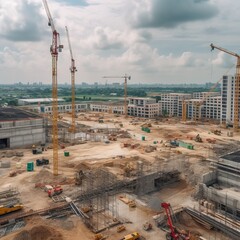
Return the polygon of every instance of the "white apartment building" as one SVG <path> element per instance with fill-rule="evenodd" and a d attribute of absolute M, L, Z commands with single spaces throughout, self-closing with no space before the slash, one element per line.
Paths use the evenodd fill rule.
<path fill-rule="evenodd" d="M 66 104 L 66 103 L 64 104 L 58 104 L 58 112 L 61 113 L 71 112 L 72 110 L 72 104 L 70 103 Z M 86 111 L 88 108 L 88 107 L 87 103 L 75 103 L 75 111 L 78 112 Z M 41 113 L 45 113 L 52 114 L 52 105 L 46 105 L 44 106 L 40 106 L 40 111 Z"/>
<path fill-rule="evenodd" d="M 102 112 L 106 112 L 116 114 L 124 114 L 124 103 L 122 102 L 97 102 L 95 103 L 91 103 L 90 105 L 90 109 L 91 111 Z"/>
<path fill-rule="evenodd" d="M 233 124 L 234 112 L 234 92 L 235 94 L 234 87 L 235 86 L 234 77 L 231 75 L 224 75 L 222 81 L 222 95 L 221 114 L 221 118 L 220 120 L 221 124 L 226 124 L 231 125 Z"/>
<path fill-rule="evenodd" d="M 182 116 L 182 100 L 185 99 L 191 99 L 192 97 L 192 95 L 191 94 L 179 93 L 162 93 L 164 94 L 160 94 L 161 99 L 159 102 L 161 105 L 162 112 L 161 113 L 162 115 L 173 116 Z"/>
<path fill-rule="evenodd" d="M 220 94 L 220 92 L 195 92 L 192 94 L 192 98 L 195 99 L 205 99 L 212 96 L 219 96 Z"/>
<path fill-rule="evenodd" d="M 215 97 L 211 97 L 207 98 L 204 106 L 205 108 L 205 118 L 212 119 L 220 120 L 221 118 L 221 111 L 222 97 L 220 96 L 213 96 Z"/>
<path fill-rule="evenodd" d="M 160 103 L 156 103 L 156 100 L 151 98 L 128 98 L 128 115 L 132 116 L 148 118 L 153 118 L 160 115 Z"/>

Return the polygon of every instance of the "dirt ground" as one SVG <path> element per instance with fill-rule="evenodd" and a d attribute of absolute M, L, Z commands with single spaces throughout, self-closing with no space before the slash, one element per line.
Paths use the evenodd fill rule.
<path fill-rule="evenodd" d="M 17 188 L 20 193 L 21 200 L 24 206 L 24 211 L 42 209 L 54 205 L 52 201 L 43 190 L 34 187 L 36 183 L 61 183 L 65 193 L 74 187 L 74 175 L 76 171 L 83 168 L 91 169 L 105 167 L 117 176 L 123 178 L 124 176 L 123 166 L 128 162 L 135 162 L 140 159 L 144 161 L 150 166 L 155 166 L 156 162 L 162 169 L 175 167 L 178 162 L 185 164 L 181 168 L 183 182 L 166 187 L 160 191 L 144 197 L 138 201 L 145 203 L 145 207 L 137 208 L 136 212 L 128 212 L 122 202 L 118 203 L 121 208 L 120 217 L 128 218 L 134 223 L 128 225 L 126 233 L 116 233 L 116 229 L 108 229 L 105 234 L 109 236 L 108 239 L 118 239 L 129 232 L 138 230 L 143 235 L 147 235 L 147 239 L 151 240 L 158 239 L 164 239 L 165 233 L 161 230 L 156 228 L 151 232 L 147 233 L 141 229 L 142 223 L 146 220 L 152 221 L 152 216 L 158 213 L 157 205 L 162 201 L 167 201 L 171 203 L 172 207 L 185 206 L 192 206 L 196 203 L 191 196 L 194 191 L 195 186 L 202 173 L 209 170 L 208 162 L 204 161 L 207 158 L 213 158 L 220 153 L 220 149 L 225 149 L 225 152 L 231 151 L 239 144 L 240 136 L 235 134 L 232 138 L 227 136 L 229 130 L 213 124 L 208 123 L 195 125 L 182 123 L 173 119 L 159 121 L 153 120 L 147 120 L 129 117 L 127 119 L 110 114 L 104 113 L 104 124 L 98 123 L 98 115 L 90 113 L 87 120 L 80 117 L 76 119 L 77 123 L 86 125 L 95 128 L 111 128 L 116 127 L 128 132 L 132 138 L 117 138 L 117 141 L 103 142 L 87 142 L 84 144 L 66 144 L 64 149 L 59 148 L 59 177 L 52 177 L 52 149 L 48 149 L 41 154 L 33 155 L 30 148 L 11 150 L 0 150 L 1 161 L 11 161 L 11 168 L 0 169 L 0 191 L 4 190 L 10 187 Z M 28 219 L 26 227 L 1 239 L 3 240 L 42 239 L 62 240 L 69 239 L 93 239 L 93 235 L 76 216 L 72 216 L 65 221 L 57 220 L 44 220 L 38 217 Z M 49 159 L 51 164 L 45 168 L 35 166 L 34 172 L 26 172 L 26 163 L 43 157 Z M 194 150 L 190 150 L 182 147 L 174 148 L 169 148 L 169 141 L 175 139 L 184 141 L 194 145 Z M 142 131 L 143 124 L 149 124 L 151 132 L 149 133 Z M 199 133 L 204 143 L 195 142 L 194 139 Z M 14 177 L 9 177 L 9 171 L 17 171 L 23 173 L 19 173 Z M 220 129 L 222 134 L 219 136 L 211 132 L 216 129 Z M 62 116 L 65 121 L 70 121 L 70 116 L 67 114 Z M 36 232 L 45 232 L 47 235 L 37 237 Z M 216 140 L 215 144 L 206 142 L 208 138 Z M 22 157 L 16 156 L 15 151 L 24 153 Z M 67 158 L 63 151 L 68 151 L 71 155 Z M 151 151 L 147 151 L 148 146 L 152 146 Z M 20 168 L 16 168 L 18 164 L 22 164 Z M 144 135 L 146 141 L 141 141 Z M 124 147 L 127 142 L 128 146 Z M 12 156 L 8 157 L 11 152 Z"/>

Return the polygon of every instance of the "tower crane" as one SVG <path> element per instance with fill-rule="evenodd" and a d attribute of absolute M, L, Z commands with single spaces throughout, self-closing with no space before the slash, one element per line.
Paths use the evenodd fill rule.
<path fill-rule="evenodd" d="M 50 48 L 50 50 L 52 57 L 52 96 L 53 100 L 52 105 L 53 110 L 52 127 L 52 132 L 53 152 L 53 173 L 56 177 L 58 174 L 58 103 L 57 82 L 57 70 L 58 52 L 61 52 L 64 46 L 60 44 L 60 35 L 57 31 L 54 25 L 54 23 L 46 0 L 43 0 L 43 4 L 48 18 L 48 26 L 50 26 L 52 30 L 52 44 Z"/>
<path fill-rule="evenodd" d="M 233 130 L 236 132 L 238 130 L 239 124 L 239 105 L 240 87 L 240 55 L 239 55 L 236 53 L 232 52 L 228 50 L 217 46 L 211 43 L 210 45 L 211 49 L 212 50 L 217 49 L 224 52 L 237 58 L 236 73 L 235 79 L 234 94 L 234 113 Z"/>
<path fill-rule="evenodd" d="M 75 64 L 75 59 L 74 61 L 71 45 L 69 34 L 69 32 L 67 26 L 65 26 L 66 31 L 67 35 L 69 49 L 70 53 L 71 61 L 71 65 L 70 69 L 71 75 L 71 81 L 72 99 L 72 125 L 70 130 L 74 133 L 76 129 L 75 120 L 76 115 L 75 104 L 75 73 L 77 70 Z"/>
<path fill-rule="evenodd" d="M 131 78 L 132 77 L 126 74 L 123 76 L 105 76 L 102 78 L 124 78 L 124 111 L 125 117 L 126 119 L 128 114 L 127 107 L 127 80 L 130 80 Z"/>

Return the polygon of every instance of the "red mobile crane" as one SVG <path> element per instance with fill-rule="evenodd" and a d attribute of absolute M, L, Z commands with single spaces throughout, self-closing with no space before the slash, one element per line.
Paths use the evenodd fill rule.
<path fill-rule="evenodd" d="M 171 232 L 166 234 L 166 239 L 169 240 L 190 240 L 190 236 L 187 234 L 179 232 L 173 225 L 171 210 L 171 208 L 170 203 L 163 202 L 162 204 L 161 202 L 161 207 L 165 209 L 166 214 L 167 218 L 167 223 L 169 227 Z"/>

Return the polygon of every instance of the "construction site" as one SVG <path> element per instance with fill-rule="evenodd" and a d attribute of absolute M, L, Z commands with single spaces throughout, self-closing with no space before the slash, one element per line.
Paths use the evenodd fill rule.
<path fill-rule="evenodd" d="M 112 239 L 127 240 L 143 239 L 152 240 L 162 239 L 173 240 L 240 240 L 240 192 L 239 121 L 239 102 L 240 86 L 239 55 L 211 44 L 211 48 L 220 50 L 237 58 L 237 71 L 234 85 L 235 89 L 229 104 L 233 114 L 217 124 L 209 119 L 203 121 L 202 114 L 203 104 L 210 98 L 209 93 L 197 101 L 191 101 L 183 94 L 180 99 L 181 109 L 179 116 L 162 116 L 158 103 L 150 98 L 129 98 L 127 94 L 127 83 L 132 77 L 126 74 L 121 76 L 106 76 L 102 78 L 119 78 L 124 84 L 124 103 L 118 108 L 114 108 L 112 104 L 94 104 L 91 109 L 84 108 L 84 112 L 76 111 L 75 100 L 75 79 L 76 67 L 67 26 L 65 26 L 71 61 L 70 73 L 71 85 L 71 111 L 58 113 L 57 61 L 59 52 L 64 48 L 60 43 L 60 36 L 56 29 L 46 0 L 42 0 L 48 19 L 48 24 L 52 31 L 52 43 L 50 50 L 52 61 L 52 107 L 50 113 L 32 112 L 28 109 L 4 106 L 0 111 L 0 238 L 4 240 L 65 240 L 69 239 L 94 240 Z M 168 105 L 169 95 L 162 104 Z M 178 109 L 170 104 L 173 112 Z M 191 118 L 187 117 L 191 112 Z"/>
<path fill-rule="evenodd" d="M 59 122 L 58 153 L 58 175 L 53 175 L 54 166 L 53 161 L 53 145 L 51 140 L 37 145 L 26 144 L 26 148 L 7 148 L 1 150 L 1 191 L 0 196 L 1 206 L 0 231 L 2 239 L 80 239 L 122 239 L 125 235 L 137 232 L 142 239 L 165 239 L 166 233 L 170 232 L 166 215 L 162 203 L 170 203 L 169 211 L 173 226 L 182 231 L 185 237 L 176 239 L 239 239 L 239 203 L 238 199 L 239 183 L 239 164 L 238 153 L 232 153 L 238 150 L 239 142 L 239 135 L 229 137 L 229 129 L 208 123 L 203 124 L 190 122 L 182 123 L 177 119 L 147 119 L 121 116 L 108 113 L 78 113 L 76 120 L 76 133 L 69 132 L 71 125 L 65 123 L 71 121 L 71 114 L 63 114 Z M 52 133 L 52 123 L 48 120 L 48 127 L 46 139 L 51 139 Z"/>

